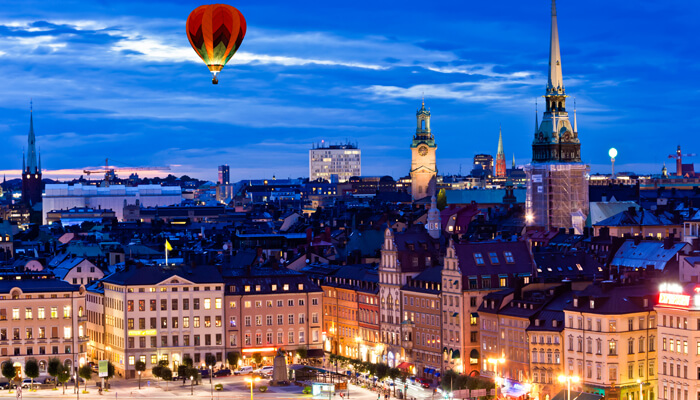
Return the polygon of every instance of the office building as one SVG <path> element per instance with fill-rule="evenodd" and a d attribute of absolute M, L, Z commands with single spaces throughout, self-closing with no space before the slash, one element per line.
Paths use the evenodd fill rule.
<path fill-rule="evenodd" d="M 313 148 L 309 150 L 309 181 L 313 181 L 321 179 L 334 183 L 342 183 L 347 181 L 351 177 L 361 175 L 361 151 L 356 144 L 346 143 L 347 144 L 329 145 L 322 141 L 320 144 L 314 144 Z"/>
<path fill-rule="evenodd" d="M 187 356 L 198 366 L 202 365 L 208 355 L 213 355 L 219 367 L 225 362 L 223 336 L 224 332 L 223 321 L 224 314 L 223 305 L 224 293 L 222 276 L 214 266 L 179 267 L 143 266 L 132 266 L 124 270 L 114 273 L 88 288 L 86 303 L 88 314 L 88 331 L 92 345 L 89 356 L 93 360 L 111 359 L 118 374 L 130 378 L 136 378 L 135 362 L 140 360 L 146 363 L 146 376 L 150 376 L 151 368 L 157 365 L 160 360 L 166 361 L 168 366 L 175 371 Z"/>
<path fill-rule="evenodd" d="M 230 183 L 230 170 L 229 165 L 220 165 L 218 168 L 218 184 L 221 185 L 229 185 Z"/>

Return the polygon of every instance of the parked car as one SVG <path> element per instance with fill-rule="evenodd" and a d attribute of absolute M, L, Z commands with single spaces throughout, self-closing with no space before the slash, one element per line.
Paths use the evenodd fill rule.
<path fill-rule="evenodd" d="M 49 377 L 44 377 L 36 378 L 38 379 L 34 381 L 37 382 L 44 384 L 55 384 L 55 378 L 48 376 Z"/>
<path fill-rule="evenodd" d="M 30 388 L 30 385 L 32 385 L 32 380 L 31 378 L 27 378 L 22 381 L 21 387 L 25 389 Z M 33 382 L 35 386 L 39 384 L 38 383 L 36 380 Z"/>
<path fill-rule="evenodd" d="M 232 371 L 229 369 L 221 369 L 219 370 L 214 372 L 214 377 L 223 377 L 230 376 L 232 375 Z"/>
<path fill-rule="evenodd" d="M 210 370 L 208 369 L 201 369 L 199 370 L 201 377 L 202 378 L 209 378 Z"/>
<path fill-rule="evenodd" d="M 239 370 L 234 371 L 234 375 L 239 375 L 252 374 L 253 372 L 253 367 L 249 366 L 243 366 L 238 369 Z"/>
<path fill-rule="evenodd" d="M 0 382 L 0 390 L 5 390 L 9 389 L 9 382 Z"/>

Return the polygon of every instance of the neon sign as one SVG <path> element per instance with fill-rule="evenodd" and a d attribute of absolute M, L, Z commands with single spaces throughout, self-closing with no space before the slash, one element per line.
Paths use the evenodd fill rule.
<path fill-rule="evenodd" d="M 659 296 L 658 304 L 679 307 L 689 307 L 690 301 L 690 296 L 688 295 L 673 293 L 665 293 L 661 292 Z"/>

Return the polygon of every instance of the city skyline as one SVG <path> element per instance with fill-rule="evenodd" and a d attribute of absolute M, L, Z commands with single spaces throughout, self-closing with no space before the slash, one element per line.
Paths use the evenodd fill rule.
<path fill-rule="evenodd" d="M 171 165 L 171 173 L 215 180 L 218 164 L 231 164 L 231 180 L 273 176 L 307 176 L 308 150 L 313 142 L 357 141 L 363 152 L 363 174 L 400 177 L 408 174 L 414 113 L 423 94 L 433 114 L 433 129 L 438 146 L 437 163 L 440 174 L 470 172 L 473 154 L 495 154 L 501 124 L 506 159 L 514 153 L 519 166 L 530 161 L 535 102 L 546 85 L 549 21 L 545 13 L 550 4 L 471 5 L 467 8 L 452 2 L 427 10 L 418 3 L 405 5 L 396 20 L 386 18 L 399 7 L 377 5 L 371 14 L 331 6 L 321 9 L 304 3 L 293 9 L 283 3 L 263 7 L 245 1 L 234 4 L 246 15 L 250 29 L 240 51 L 221 74 L 219 87 L 211 87 L 207 71 L 190 48 L 184 33 L 184 19 L 197 4 L 190 2 L 163 2 L 150 6 L 127 2 L 111 7 L 70 2 L 55 10 L 32 2 L 14 3 L 0 14 L 0 36 L 6 39 L 0 47 L 1 70 L 6 89 L 0 108 L 0 131 L 8 135 L 8 145 L 0 168 L 9 178 L 18 176 L 29 127 L 29 99 L 34 101 L 34 124 L 46 178 L 77 178 L 84 167 L 99 166 L 106 156 L 131 165 Z M 569 95 L 576 97 L 584 163 L 591 164 L 591 172 L 609 172 L 608 147 L 618 148 L 617 171 L 658 172 L 677 144 L 694 153 L 697 142 L 690 134 L 667 132 L 668 121 L 679 112 L 687 115 L 698 102 L 698 92 L 691 90 L 697 67 L 687 37 L 697 10 L 691 6 L 681 10 L 678 4 L 637 3 L 635 9 L 598 2 L 558 5 L 564 82 Z M 669 138 L 667 145 L 639 146 L 657 137 L 659 131 Z M 644 29 L 638 21 L 654 20 L 654 26 Z M 239 109 L 233 115 L 218 107 Z M 660 13 L 669 17 L 660 20 L 652 17 Z M 423 27 L 416 33 L 415 20 Z"/>

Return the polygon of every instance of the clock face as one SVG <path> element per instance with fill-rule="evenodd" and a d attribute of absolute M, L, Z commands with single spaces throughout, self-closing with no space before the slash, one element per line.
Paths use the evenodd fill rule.
<path fill-rule="evenodd" d="M 418 149 L 418 154 L 421 156 L 426 156 L 428 152 L 428 147 L 426 146 L 420 146 Z"/>

